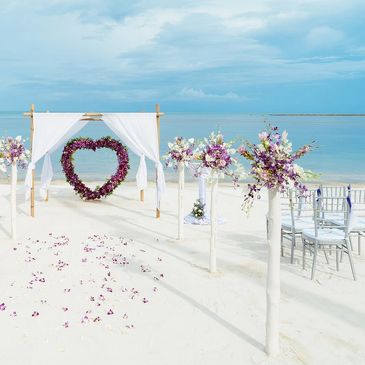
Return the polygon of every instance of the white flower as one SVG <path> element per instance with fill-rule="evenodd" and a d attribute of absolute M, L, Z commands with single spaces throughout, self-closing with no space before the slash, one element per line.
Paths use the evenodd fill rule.
<path fill-rule="evenodd" d="M 298 165 L 296 164 L 294 164 L 294 169 L 295 173 L 297 173 L 300 177 L 304 177 L 305 175 L 304 169 Z"/>
<path fill-rule="evenodd" d="M 286 130 L 285 129 L 282 133 L 282 142 L 286 143 L 287 141 L 288 134 Z"/>

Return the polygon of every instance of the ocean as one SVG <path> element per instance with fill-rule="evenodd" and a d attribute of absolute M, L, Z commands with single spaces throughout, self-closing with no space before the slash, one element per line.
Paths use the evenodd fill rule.
<path fill-rule="evenodd" d="M 336 182 L 361 183 L 365 182 L 365 116 L 288 116 L 263 114 L 167 113 L 161 119 L 161 156 L 166 153 L 167 143 L 177 136 L 200 138 L 208 136 L 210 132 L 220 130 L 224 135 L 226 140 L 235 139 L 238 146 L 243 140 L 257 141 L 257 134 L 265 127 L 266 123 L 270 123 L 288 131 L 290 139 L 293 143 L 294 148 L 315 141 L 315 150 L 303 158 L 300 162 L 301 166 L 320 174 L 320 182 Z M 87 181 L 94 180 L 103 180 L 108 177 L 114 172 L 117 162 L 116 158 L 112 151 L 106 150 L 101 150 L 96 152 L 80 151 L 76 153 L 75 164 L 80 177 Z M 29 146 L 30 130 L 30 120 L 20 112 L 0 112 L 0 136 L 14 136 L 21 135 L 26 138 Z M 91 122 L 76 135 L 94 138 L 98 138 L 109 135 L 118 138 L 102 122 Z M 62 147 L 52 155 L 55 180 L 63 180 L 64 178 L 60 162 Z M 139 160 L 137 156 L 130 152 L 130 169 L 127 180 L 134 180 Z M 154 167 L 152 163 L 147 162 L 149 173 L 149 180 L 154 180 Z M 166 177 L 168 181 L 176 180 L 176 174 L 170 170 L 166 170 Z M 39 176 L 43 163 L 37 163 L 37 175 Z M 24 178 L 24 173 L 20 173 L 20 179 Z M 243 164 L 248 167 L 247 163 Z"/>

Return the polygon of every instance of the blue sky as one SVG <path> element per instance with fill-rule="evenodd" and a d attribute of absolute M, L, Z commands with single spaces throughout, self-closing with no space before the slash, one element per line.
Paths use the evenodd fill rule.
<path fill-rule="evenodd" d="M 157 101 L 164 111 L 208 112 L 365 112 L 365 0 L 254 0 L 187 1 L 159 0 L 152 1 L 74 0 L 3 0 L 0 9 L 0 36 L 1 44 L 0 67 L 0 110 L 25 110 L 33 101 L 37 109 L 67 111 L 118 111 L 151 110 Z"/>

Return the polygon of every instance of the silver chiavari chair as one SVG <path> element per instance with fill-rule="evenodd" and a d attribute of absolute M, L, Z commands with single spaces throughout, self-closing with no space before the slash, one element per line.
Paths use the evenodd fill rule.
<path fill-rule="evenodd" d="M 365 236 L 365 189 L 351 188 L 349 191 L 349 200 L 351 207 L 350 217 L 351 221 L 351 228 L 350 237 L 351 239 L 351 234 L 357 236 L 358 242 L 358 254 L 361 255 L 361 237 Z"/>
<path fill-rule="evenodd" d="M 345 253 L 348 255 L 354 280 L 356 280 L 356 275 L 351 251 L 349 234 L 351 229 L 349 216 L 350 210 L 349 200 L 345 197 L 321 197 L 317 198 L 313 198 L 313 204 L 314 228 L 308 229 L 304 229 L 302 233 L 303 251 L 303 269 L 305 269 L 306 250 L 308 249 L 313 255 L 313 260 L 311 278 L 313 281 L 315 273 L 318 252 L 321 248 L 324 252 L 327 263 L 329 263 L 326 251 L 329 248 L 335 247 L 336 253 L 336 269 L 339 270 L 339 254 Z M 328 216 L 333 216 L 334 213 L 338 219 L 341 219 L 335 227 L 328 219 Z"/>
<path fill-rule="evenodd" d="M 294 252 L 296 245 L 296 239 L 301 236 L 303 229 L 308 228 L 312 228 L 314 224 L 313 217 L 312 196 L 316 192 L 309 192 L 308 196 L 300 196 L 298 192 L 294 190 L 288 190 L 287 195 L 287 199 L 282 198 L 282 214 L 281 237 L 281 248 L 282 256 L 284 256 L 284 240 L 289 241 L 291 247 L 290 262 L 294 263 Z"/>

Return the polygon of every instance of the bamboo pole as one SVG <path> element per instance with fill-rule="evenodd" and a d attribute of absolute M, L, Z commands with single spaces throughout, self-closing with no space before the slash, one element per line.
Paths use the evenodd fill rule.
<path fill-rule="evenodd" d="M 218 183 L 218 177 L 216 173 L 213 173 L 212 179 L 211 192 L 211 203 L 210 214 L 211 226 L 210 249 L 210 266 L 209 270 L 212 274 L 217 272 L 216 255 L 216 251 L 217 229 L 217 205 Z"/>
<path fill-rule="evenodd" d="M 280 256 L 281 246 L 280 242 L 281 234 L 281 222 L 280 199 L 280 195 L 277 189 L 269 189 L 268 235 L 268 257 L 267 280 L 266 296 L 267 298 L 266 321 L 266 353 L 270 356 L 276 356 L 279 352 L 279 315 L 280 293 Z"/>
<path fill-rule="evenodd" d="M 157 126 L 158 144 L 158 148 L 160 149 L 160 111 L 160 105 L 158 104 L 156 104 L 156 120 Z M 160 201 L 157 201 L 156 214 L 156 218 L 160 218 Z M 156 168 L 156 186 L 157 184 L 158 176 L 158 172 Z"/>
<path fill-rule="evenodd" d="M 33 169 L 32 172 L 32 178 L 31 197 L 31 216 L 34 217 L 35 217 L 35 169 Z M 34 104 L 32 104 L 31 107 L 30 117 L 31 119 L 31 156 L 33 151 L 34 135 L 34 118 L 33 114 L 35 110 Z"/>
<path fill-rule="evenodd" d="M 184 164 L 180 162 L 178 164 L 178 240 L 182 240 L 184 235 L 183 229 L 184 227 L 183 203 L 184 187 Z"/>
<path fill-rule="evenodd" d="M 17 166 L 16 162 L 12 162 L 11 172 L 12 170 L 11 179 L 11 235 L 13 240 L 17 239 L 16 238 L 16 231 L 17 233 L 16 224 L 16 198 L 17 178 Z"/>
<path fill-rule="evenodd" d="M 140 190 L 140 201 L 143 202 L 144 200 L 144 190 Z"/>

